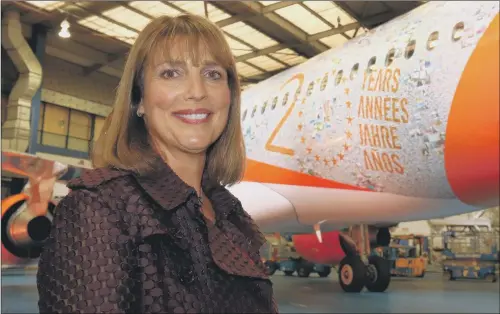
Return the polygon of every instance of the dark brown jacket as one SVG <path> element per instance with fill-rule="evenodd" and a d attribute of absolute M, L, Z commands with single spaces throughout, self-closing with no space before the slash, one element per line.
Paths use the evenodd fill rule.
<path fill-rule="evenodd" d="M 168 165 L 157 163 L 155 174 L 139 175 L 129 171 L 113 169 L 97 169 L 84 172 L 81 177 L 70 182 L 68 186 L 72 191 L 58 204 L 51 232 L 40 258 L 37 279 L 40 312 L 63 313 L 267 313 L 277 313 L 270 280 L 260 259 L 259 250 L 265 240 L 238 200 L 225 188 L 220 186 L 210 187 L 205 178 L 203 184 L 205 193 L 212 203 L 216 216 L 216 225 L 206 224 L 203 218 L 195 191 L 181 180 Z"/>

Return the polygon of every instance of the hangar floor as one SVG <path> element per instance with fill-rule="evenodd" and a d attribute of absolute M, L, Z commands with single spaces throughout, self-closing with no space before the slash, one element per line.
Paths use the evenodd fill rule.
<path fill-rule="evenodd" d="M 439 274 L 431 273 L 422 279 L 395 278 L 392 283 L 390 289 L 387 293 L 377 294 L 372 293 L 348 294 L 342 292 L 336 280 L 336 273 L 326 278 L 313 277 L 307 278 L 287 277 L 277 274 L 273 277 L 275 292 L 281 313 L 346 313 L 350 312 L 365 313 L 500 313 L 499 287 L 498 283 L 479 281 L 458 281 L 452 282 L 444 281 Z M 26 273 L 10 271 L 2 271 L 1 306 L 1 313 L 37 313 L 36 303 L 37 297 L 34 272 Z"/>

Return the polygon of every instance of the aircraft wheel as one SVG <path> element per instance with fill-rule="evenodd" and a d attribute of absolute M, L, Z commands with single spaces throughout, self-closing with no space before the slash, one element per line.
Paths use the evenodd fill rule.
<path fill-rule="evenodd" d="M 328 277 L 331 272 L 331 268 L 328 268 L 323 271 L 318 272 L 318 275 L 323 278 L 326 277 Z"/>
<path fill-rule="evenodd" d="M 277 266 L 275 262 L 270 261 L 266 261 L 265 264 L 265 265 L 267 269 L 267 274 L 269 275 L 273 275 L 276 271 L 278 267 Z"/>
<path fill-rule="evenodd" d="M 368 260 L 369 263 L 366 267 L 367 274 L 366 283 L 366 288 L 371 292 L 383 292 L 387 289 L 389 285 L 391 280 L 390 267 L 388 260 L 378 256 L 369 256 Z"/>
<path fill-rule="evenodd" d="M 299 275 L 299 277 L 304 277 L 302 278 L 308 277 L 311 273 L 312 269 L 309 269 L 309 267 L 302 265 L 297 269 L 297 275 Z"/>
<path fill-rule="evenodd" d="M 443 273 L 443 277 L 448 280 L 453 281 L 455 280 L 455 277 L 453 277 L 452 271 L 446 271 Z"/>
<path fill-rule="evenodd" d="M 363 288 L 365 283 L 366 273 L 366 267 L 359 255 L 351 255 L 344 257 L 340 263 L 338 276 L 340 285 L 345 292 L 361 292 Z"/>
<path fill-rule="evenodd" d="M 299 277 L 304 277 L 302 278 L 309 277 L 314 268 L 314 264 L 311 263 L 303 260 L 298 263 L 297 273 Z"/>

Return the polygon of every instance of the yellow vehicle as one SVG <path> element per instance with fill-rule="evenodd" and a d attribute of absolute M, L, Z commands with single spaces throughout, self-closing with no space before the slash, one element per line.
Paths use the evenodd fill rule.
<path fill-rule="evenodd" d="M 427 260 L 423 255 L 418 256 L 416 247 L 412 246 L 397 245 L 393 245 L 389 247 L 392 251 L 390 260 L 393 261 L 393 267 L 391 267 L 391 274 L 394 276 L 417 277 L 424 277 L 426 269 L 427 264 Z"/>
<path fill-rule="evenodd" d="M 380 255 L 390 261 L 391 265 L 391 272 L 392 276 L 415 277 L 424 277 L 427 265 L 427 255 L 424 251 L 423 247 L 426 239 L 422 236 L 412 235 L 402 236 L 394 237 L 392 243 L 387 247 L 377 249 L 377 255 Z M 401 245 L 402 241 L 411 244 L 409 245 Z"/>

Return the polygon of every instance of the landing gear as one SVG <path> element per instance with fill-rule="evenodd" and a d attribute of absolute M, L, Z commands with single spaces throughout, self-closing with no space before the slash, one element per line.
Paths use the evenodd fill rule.
<path fill-rule="evenodd" d="M 359 255 L 345 256 L 339 266 L 339 282 L 342 288 L 346 292 L 353 292 L 357 293 L 362 291 L 365 286 L 369 292 L 383 292 L 388 288 L 391 279 L 390 272 L 390 266 L 387 260 L 378 256 L 370 256 L 368 259 L 368 265 L 364 263 Z"/>
<path fill-rule="evenodd" d="M 390 283 L 391 278 L 390 269 L 390 265 L 387 259 L 377 256 L 370 256 L 368 259 L 369 264 L 366 266 L 367 270 L 366 287 L 370 292 L 384 292 L 388 287 Z"/>
<path fill-rule="evenodd" d="M 354 255 L 344 257 L 340 263 L 339 268 L 339 282 L 342 288 L 346 292 L 361 292 L 365 284 L 365 270 L 366 266 L 359 256 Z"/>
<path fill-rule="evenodd" d="M 368 239 L 366 226 L 359 226 L 358 230 L 350 229 L 350 236 L 355 236 L 358 252 L 353 252 L 353 250 L 348 250 L 344 249 L 346 255 L 340 263 L 338 273 L 340 285 L 345 292 L 351 292 L 360 293 L 365 286 L 369 292 L 384 292 L 389 286 L 391 278 L 389 261 L 379 256 L 373 255 L 368 257 L 368 252 L 370 251 L 370 247 Z"/>

